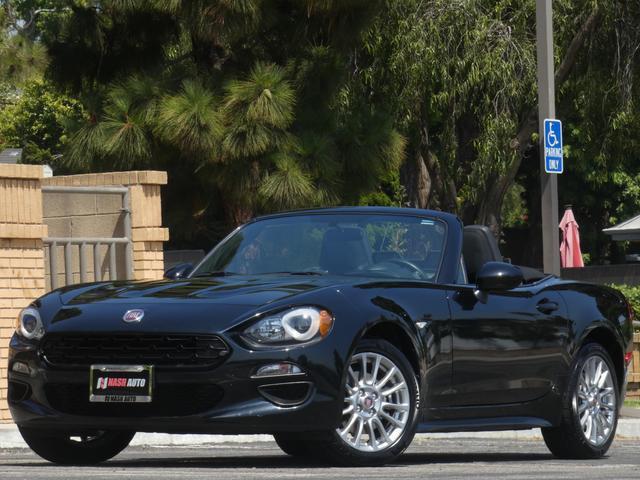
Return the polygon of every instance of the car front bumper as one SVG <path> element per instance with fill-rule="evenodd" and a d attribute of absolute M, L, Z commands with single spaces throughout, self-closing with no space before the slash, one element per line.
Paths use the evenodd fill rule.
<path fill-rule="evenodd" d="M 226 339 L 232 346 L 231 353 L 224 363 L 212 369 L 157 368 L 154 375 L 154 396 L 151 404 L 98 404 L 89 402 L 89 368 L 67 370 L 50 367 L 39 355 L 36 346 L 14 335 L 10 344 L 8 372 L 9 391 L 8 398 L 11 413 L 16 424 L 22 428 L 55 429 L 74 431 L 101 429 L 177 433 L 253 434 L 292 431 L 310 431 L 334 428 L 339 424 L 343 402 L 341 365 L 345 364 L 345 355 L 332 348 L 329 342 L 320 342 L 313 345 L 287 350 L 251 351 Z M 258 367 L 285 361 L 299 365 L 304 373 L 296 375 L 258 378 L 252 378 Z M 273 399 L 273 392 L 294 400 L 290 406 Z M 28 372 L 21 373 L 14 370 L 15 362 L 28 366 Z"/>

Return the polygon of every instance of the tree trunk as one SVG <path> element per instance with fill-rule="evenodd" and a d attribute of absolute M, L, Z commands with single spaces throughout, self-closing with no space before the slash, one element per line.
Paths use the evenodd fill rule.
<path fill-rule="evenodd" d="M 260 163 L 258 159 L 253 159 L 248 166 L 249 174 L 249 181 L 243 185 L 243 188 L 237 188 L 237 185 L 233 186 L 225 191 L 226 209 L 226 215 L 229 222 L 235 227 L 246 223 L 254 217 L 256 213 L 256 193 L 259 187 L 261 174 Z"/>
<path fill-rule="evenodd" d="M 229 202 L 226 209 L 227 213 L 228 221 L 233 227 L 236 227 L 245 223 L 246 223 L 254 217 L 254 213 L 252 207 L 241 202 Z"/>
<path fill-rule="evenodd" d="M 506 191 L 502 192 L 501 190 L 492 189 L 490 188 L 484 200 L 478 209 L 476 215 L 476 222 L 482 225 L 486 225 L 497 239 L 500 237 L 501 231 L 501 213 L 502 205 Z"/>
<path fill-rule="evenodd" d="M 434 202 L 433 194 L 429 200 L 429 208 L 436 208 L 453 213 L 457 213 L 457 189 L 455 184 L 452 179 L 447 179 L 443 173 L 439 160 L 431 148 L 428 125 L 424 121 L 421 130 L 421 155 L 424 160 L 425 165 L 431 180 L 432 189 L 437 196 L 437 202 Z"/>
<path fill-rule="evenodd" d="M 416 208 L 428 208 L 432 184 L 431 178 L 428 170 L 425 164 L 421 151 L 417 150 L 411 157 L 410 161 L 404 163 L 401 173 L 402 182 L 406 189 L 409 204 Z"/>

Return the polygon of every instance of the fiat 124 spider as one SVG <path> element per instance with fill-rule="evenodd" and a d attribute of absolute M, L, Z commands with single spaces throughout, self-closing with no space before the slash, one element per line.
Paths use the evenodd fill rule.
<path fill-rule="evenodd" d="M 336 465 L 370 465 L 391 462 L 408 447 L 416 433 L 540 428 L 551 453 L 562 458 L 596 458 L 605 454 L 614 439 L 631 350 L 632 312 L 624 296 L 611 288 L 563 280 L 505 262 L 486 227 L 464 226 L 454 215 L 426 210 L 348 207 L 278 214 L 255 219 L 231 233 L 196 266 L 180 265 L 167 272 L 165 280 L 140 282 L 104 282 L 67 286 L 44 295 L 21 312 L 9 350 L 8 399 L 13 417 L 26 443 L 41 457 L 56 463 L 93 463 L 108 460 L 126 447 L 136 432 L 272 434 L 283 451 L 294 456 L 319 456 Z"/>

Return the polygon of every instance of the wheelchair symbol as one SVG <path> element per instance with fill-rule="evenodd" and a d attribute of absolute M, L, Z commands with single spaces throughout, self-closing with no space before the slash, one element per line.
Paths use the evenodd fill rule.
<path fill-rule="evenodd" d="M 559 144 L 559 141 L 556 136 L 555 131 L 552 129 L 548 132 L 547 137 L 547 145 L 552 148 Z"/>

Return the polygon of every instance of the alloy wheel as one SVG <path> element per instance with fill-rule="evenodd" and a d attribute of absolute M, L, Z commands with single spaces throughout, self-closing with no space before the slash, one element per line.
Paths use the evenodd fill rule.
<path fill-rule="evenodd" d="M 351 360 L 347 375 L 342 424 L 336 431 L 343 441 L 352 448 L 365 452 L 379 452 L 392 446 L 402 437 L 410 417 L 411 410 L 410 391 L 405 378 L 398 366 L 386 356 L 372 352 L 362 352 L 354 355 Z"/>
<path fill-rule="evenodd" d="M 591 445 L 599 447 L 607 442 L 614 428 L 617 412 L 617 397 L 612 376 L 613 374 L 604 359 L 597 354 L 587 358 L 581 370 L 573 401 L 573 408 L 580 422 L 581 428 L 585 438 Z"/>

